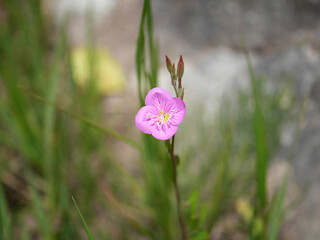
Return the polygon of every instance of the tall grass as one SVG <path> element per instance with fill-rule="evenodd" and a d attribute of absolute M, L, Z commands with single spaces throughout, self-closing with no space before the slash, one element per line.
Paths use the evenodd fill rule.
<path fill-rule="evenodd" d="M 0 58 L 5 60 L 0 62 L 0 239 L 80 239 L 85 237 L 99 239 L 145 239 L 164 240 L 177 239 L 180 234 L 172 181 L 173 171 L 169 155 L 164 143 L 144 134 L 138 139 L 120 133 L 101 115 L 102 99 L 98 93 L 95 72 L 94 39 L 88 39 L 91 72 L 89 84 L 86 88 L 78 87 L 75 83 L 71 61 L 71 49 L 64 26 L 51 30 L 53 25 L 42 12 L 41 1 L 29 0 L 20 2 L 5 0 L 3 4 L 7 20 L 0 23 Z M 268 164 L 279 144 L 279 132 L 287 110 L 283 110 L 280 105 L 286 86 L 272 93 L 264 92 L 264 79 L 255 76 L 248 56 L 251 92 L 239 92 L 236 100 L 224 100 L 219 114 L 208 122 L 192 125 L 192 117 L 181 126 L 179 151 L 179 181 L 183 215 L 186 220 L 189 240 L 209 239 L 209 234 L 232 213 L 240 222 L 233 228 L 233 232 L 241 232 L 250 239 L 276 239 L 284 212 L 283 207 L 287 179 L 272 200 L 268 199 L 266 183 Z M 158 55 L 158 48 L 153 33 L 151 1 L 145 0 L 142 10 L 135 55 L 139 101 L 142 107 L 146 93 L 158 85 L 157 76 L 160 63 L 164 64 Z M 133 148 L 139 155 L 139 173 L 133 172 L 123 165 L 111 151 L 113 141 L 121 142 Z M 253 212 L 248 222 L 235 208 L 238 200 L 244 197 L 248 200 L 249 210 Z M 201 110 L 188 109 L 201 117 Z M 183 140 L 196 138 L 197 142 Z"/>

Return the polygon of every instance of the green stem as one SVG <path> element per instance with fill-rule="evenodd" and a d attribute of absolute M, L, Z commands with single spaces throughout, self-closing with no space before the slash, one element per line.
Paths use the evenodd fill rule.
<path fill-rule="evenodd" d="M 184 220 L 182 216 L 181 204 L 180 199 L 180 195 L 177 180 L 177 166 L 175 157 L 174 152 L 175 135 L 172 138 L 172 143 L 170 149 L 169 147 L 169 152 L 171 159 L 173 170 L 173 180 L 177 205 L 179 221 L 179 225 L 181 230 L 181 240 L 187 240 L 187 235 L 186 226 Z"/>

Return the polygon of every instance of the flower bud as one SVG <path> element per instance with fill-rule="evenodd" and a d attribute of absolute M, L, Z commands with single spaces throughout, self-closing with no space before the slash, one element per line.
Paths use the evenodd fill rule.
<path fill-rule="evenodd" d="M 184 71 L 184 63 L 182 57 L 182 55 L 180 55 L 180 57 L 177 68 L 177 75 L 178 79 L 181 79 L 183 75 Z"/>
<path fill-rule="evenodd" d="M 166 62 L 167 68 L 170 74 L 171 74 L 172 70 L 172 65 L 170 59 L 166 56 L 165 55 L 166 59 Z"/>
<path fill-rule="evenodd" d="M 174 79 L 175 79 L 175 64 L 173 63 L 171 70 L 170 74 L 171 72 L 171 78 Z"/>

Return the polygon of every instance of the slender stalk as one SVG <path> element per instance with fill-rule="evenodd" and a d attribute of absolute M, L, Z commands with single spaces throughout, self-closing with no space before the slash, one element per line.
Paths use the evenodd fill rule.
<path fill-rule="evenodd" d="M 177 204 L 178 214 L 179 220 L 179 224 L 181 231 L 181 240 L 187 240 L 187 235 L 186 226 L 184 220 L 182 216 L 181 204 L 180 199 L 180 195 L 178 186 L 177 181 L 177 166 L 175 157 L 174 152 L 175 135 L 172 138 L 171 148 L 169 149 L 169 153 L 171 158 L 173 170 L 173 178 L 175 193 Z"/>
<path fill-rule="evenodd" d="M 72 112 L 66 109 L 61 107 L 57 104 L 50 101 L 38 95 L 31 92 L 23 87 L 19 86 L 16 87 L 20 89 L 33 98 L 37 99 L 39 101 L 50 105 L 70 116 L 83 122 L 99 131 L 100 131 L 114 138 L 126 143 L 130 145 L 134 148 L 140 150 L 141 148 L 134 140 L 122 135 L 119 133 L 109 128 L 107 128 L 96 123 L 78 114 Z"/>

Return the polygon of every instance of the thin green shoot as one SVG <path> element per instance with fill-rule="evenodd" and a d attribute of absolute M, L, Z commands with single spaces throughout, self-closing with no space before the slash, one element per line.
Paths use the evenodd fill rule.
<path fill-rule="evenodd" d="M 73 196 L 72 195 L 72 199 L 75 206 L 80 217 L 82 222 L 85 229 L 85 231 L 89 240 L 94 240 L 94 236 L 93 235 L 90 231 L 84 219 L 80 210 L 77 205 L 77 204 Z"/>
<path fill-rule="evenodd" d="M 33 93 L 26 89 L 20 86 L 18 86 L 18 88 L 25 92 L 25 93 L 33 98 L 50 105 L 54 107 L 68 115 L 73 117 L 78 120 L 83 122 L 99 131 L 100 131 L 109 136 L 128 144 L 129 145 L 138 150 L 142 149 L 141 148 L 135 141 L 113 130 L 109 128 L 104 127 L 78 114 L 72 112 L 61 107 L 56 104 L 51 102 L 44 98 L 38 95 Z"/>
<path fill-rule="evenodd" d="M 267 240 L 275 240 L 277 239 L 277 235 L 279 231 L 280 226 L 283 215 L 283 208 L 286 192 L 288 179 L 288 175 L 287 174 L 284 178 L 283 182 L 279 191 L 277 195 L 275 195 L 276 200 L 274 208 L 271 212 L 269 224 L 269 228 L 267 238 Z"/>

